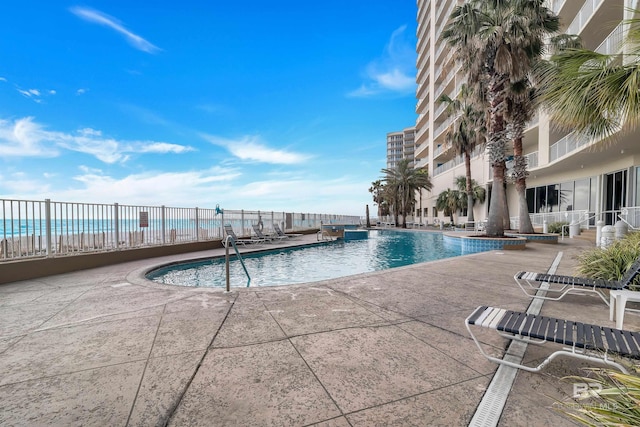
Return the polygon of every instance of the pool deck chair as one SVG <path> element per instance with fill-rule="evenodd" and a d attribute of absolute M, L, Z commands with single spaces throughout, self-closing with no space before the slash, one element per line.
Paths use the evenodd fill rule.
<path fill-rule="evenodd" d="M 278 224 L 274 223 L 273 226 L 275 233 L 279 236 L 285 238 L 295 238 L 300 237 L 304 234 L 286 233 L 284 233 Z"/>
<path fill-rule="evenodd" d="M 267 242 L 272 243 L 277 241 L 281 241 L 288 238 L 285 236 L 283 237 L 276 234 L 277 235 L 265 235 L 256 223 L 252 225 L 253 230 L 257 237 L 257 238 L 262 239 Z"/>
<path fill-rule="evenodd" d="M 237 245 L 238 244 L 244 245 L 251 244 L 255 244 L 264 243 L 265 241 L 264 239 L 248 238 L 238 238 L 233 230 L 231 225 L 224 225 L 224 230 L 227 236 L 231 236 Z M 223 242 L 224 244 L 224 239 Z"/>
<path fill-rule="evenodd" d="M 584 293 L 589 292 L 594 293 L 601 297 L 608 306 L 610 301 L 604 291 L 627 289 L 631 285 L 640 271 L 640 259 L 637 259 L 625 273 L 620 280 L 615 280 L 593 279 L 574 276 L 567 276 L 541 273 L 521 271 L 515 274 L 514 278 L 519 287 L 530 297 L 552 300 L 559 300 L 569 293 Z M 542 290 L 552 295 L 548 296 L 536 295 L 537 290 Z M 540 285 L 545 282 L 549 283 L 549 289 L 541 289 Z"/>
<path fill-rule="evenodd" d="M 559 355 L 605 364 L 618 369 L 624 373 L 628 373 L 626 369 L 622 364 L 610 359 L 609 355 L 617 355 L 640 360 L 640 333 L 559 319 L 485 306 L 479 306 L 465 321 L 465 325 L 469 333 L 483 355 L 491 361 L 508 366 L 532 372 L 538 372 Z M 471 326 L 477 326 L 495 330 L 500 335 L 508 339 L 520 341 L 532 344 L 556 343 L 566 346 L 561 350 L 557 350 L 550 355 L 537 367 L 528 366 L 505 360 L 488 355 L 483 349 L 480 343 L 471 330 Z"/>

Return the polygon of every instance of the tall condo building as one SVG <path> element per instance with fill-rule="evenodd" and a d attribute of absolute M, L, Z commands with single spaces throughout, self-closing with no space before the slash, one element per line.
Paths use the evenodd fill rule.
<path fill-rule="evenodd" d="M 409 159 L 409 167 L 414 167 L 415 137 L 415 127 L 410 127 L 401 131 L 388 133 L 387 136 L 387 169 L 394 169 L 400 160 Z"/>
<path fill-rule="evenodd" d="M 629 132 L 621 132 L 605 141 L 594 141 L 557 128 L 545 113 L 540 111 L 528 125 L 523 143 L 530 175 L 527 180 L 527 203 L 536 225 L 536 219 L 553 212 L 558 220 L 573 217 L 578 213 L 592 225 L 600 218 L 608 224 L 615 223 L 618 214 L 630 212 L 637 217 L 640 203 L 640 129 Z M 421 198 L 424 209 L 416 213 L 422 220 L 431 222 L 436 218 L 447 221 L 443 213 L 435 210 L 436 199 L 439 193 L 454 186 L 455 177 L 465 175 L 463 160 L 447 144 L 445 136 L 449 126 L 455 118 L 447 116 L 444 105 L 439 105 L 437 99 L 443 93 L 455 98 L 466 79 L 454 58 L 454 51 L 439 38 L 454 7 L 465 2 L 461 0 L 417 0 L 417 119 L 415 129 L 415 166 L 428 169 L 434 185 L 430 192 L 423 191 Z M 633 16 L 632 9 L 638 8 L 638 0 L 549 0 L 546 5 L 560 16 L 561 32 L 580 35 L 586 48 L 603 53 L 618 55 L 620 62 L 624 60 L 622 21 Z M 476 150 L 472 160 L 472 178 L 491 192 L 492 179 L 488 156 L 481 150 Z M 510 218 L 518 218 L 517 191 L 512 183 L 507 185 L 507 194 Z M 476 220 L 486 219 L 489 201 L 475 206 L 474 212 Z M 464 224 L 466 217 L 459 216 L 456 221 Z"/>

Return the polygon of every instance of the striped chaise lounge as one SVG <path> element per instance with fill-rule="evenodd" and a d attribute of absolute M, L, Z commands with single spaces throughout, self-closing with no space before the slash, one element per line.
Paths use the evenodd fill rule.
<path fill-rule="evenodd" d="M 615 280 L 593 279 L 580 277 L 521 271 L 515 274 L 514 278 L 519 287 L 530 297 L 552 300 L 559 300 L 568 293 L 583 293 L 588 292 L 595 293 L 602 298 L 605 303 L 609 306 L 609 301 L 604 292 L 606 290 L 619 290 L 628 288 L 636 278 L 640 271 L 640 259 L 639 257 L 625 273 L 620 280 Z M 535 295 L 540 289 L 548 293 L 556 294 L 558 296 Z M 539 286 L 545 282 L 549 283 L 549 289 L 543 289 Z"/>
<path fill-rule="evenodd" d="M 254 238 L 238 238 L 230 224 L 228 224 L 223 227 L 225 234 L 233 239 L 236 244 L 241 244 L 244 246 L 248 244 L 258 244 L 266 242 L 264 239 Z M 227 240 L 223 239 L 223 246 Z"/>
<path fill-rule="evenodd" d="M 486 306 L 479 306 L 465 321 L 465 325 L 472 338 L 483 355 L 488 359 L 493 362 L 532 372 L 538 372 L 555 358 L 563 355 L 593 362 L 603 363 L 616 368 L 625 373 L 629 373 L 621 363 L 611 360 L 609 356 L 616 355 L 640 359 L 640 333 L 583 323 L 530 314 Z M 561 350 L 555 351 L 536 367 L 524 365 L 494 357 L 487 354 L 471 330 L 471 326 L 477 326 L 492 329 L 505 338 L 533 344 L 543 344 L 547 342 L 560 344 L 566 346 Z"/>

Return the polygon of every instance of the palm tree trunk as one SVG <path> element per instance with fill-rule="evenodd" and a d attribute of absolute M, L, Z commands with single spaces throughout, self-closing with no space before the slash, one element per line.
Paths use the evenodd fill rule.
<path fill-rule="evenodd" d="M 506 179 L 503 183 L 504 200 L 503 205 L 503 228 L 507 230 L 511 228 L 510 219 L 506 189 L 507 184 L 506 183 Z M 506 173 L 506 164 L 503 169 Z M 502 163 L 505 164 L 505 162 Z"/>
<path fill-rule="evenodd" d="M 369 206 L 370 205 L 366 204 L 366 226 L 367 228 L 371 228 L 371 225 L 369 211 Z"/>
<path fill-rule="evenodd" d="M 490 237 L 504 237 L 504 229 L 503 218 L 505 198 L 504 187 L 504 177 L 505 167 L 504 162 L 498 162 L 493 164 L 493 181 L 490 204 L 489 212 L 486 227 L 486 234 Z"/>
<path fill-rule="evenodd" d="M 528 207 L 526 197 L 526 178 L 527 174 L 526 169 L 526 160 L 522 155 L 523 150 L 522 145 L 522 137 L 513 140 L 514 156 L 514 172 L 516 176 L 516 188 L 518 196 L 518 202 L 519 210 L 518 214 L 519 220 L 519 233 L 534 233 L 534 231 L 528 210 Z"/>
<path fill-rule="evenodd" d="M 505 164 L 507 135 L 504 117 L 506 108 L 505 97 L 505 86 L 507 82 L 507 76 L 494 72 L 490 78 L 488 95 L 490 107 L 489 134 L 489 140 L 487 144 L 487 148 L 492 166 L 493 170 L 493 182 L 489 213 L 486 230 L 486 234 L 491 237 L 504 237 L 504 217 L 506 198 L 504 186 L 505 182 L 505 172 L 506 168 Z"/>
<path fill-rule="evenodd" d="M 474 223 L 474 212 L 473 208 L 474 206 L 473 191 L 471 173 L 471 157 L 469 153 L 465 151 L 464 156 L 465 165 L 466 181 L 467 203 L 467 212 L 468 210 L 467 221 L 469 223 Z"/>

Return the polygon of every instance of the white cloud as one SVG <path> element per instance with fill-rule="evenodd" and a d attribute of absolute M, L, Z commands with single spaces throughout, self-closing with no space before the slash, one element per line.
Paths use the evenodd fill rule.
<path fill-rule="evenodd" d="M 148 142 L 141 142 L 140 147 L 136 152 L 145 153 L 182 153 L 195 150 L 191 147 L 161 142 L 154 142 L 150 141 Z"/>
<path fill-rule="evenodd" d="M 25 90 L 21 89 L 18 87 L 16 87 L 16 90 L 25 97 L 30 99 L 37 103 L 41 103 L 42 99 L 41 98 L 43 94 L 40 90 L 36 89 L 31 89 Z M 57 91 L 53 90 L 46 90 L 44 94 L 47 95 L 55 95 Z"/>
<path fill-rule="evenodd" d="M 194 171 L 172 172 L 153 171 L 116 178 L 88 168 L 81 169 L 82 173 L 73 177 L 74 181 L 81 184 L 80 188 L 66 190 L 61 194 L 56 194 L 58 198 L 63 197 L 67 200 L 78 201 L 88 201 L 95 200 L 97 195 L 108 195 L 121 204 L 145 204 L 158 205 L 165 204 L 171 206 L 187 207 L 194 206 L 195 201 L 209 201 L 210 207 L 215 205 L 212 195 L 222 192 L 227 192 L 231 190 L 231 182 L 241 174 L 234 169 L 215 167 L 210 169 Z M 99 202 L 108 202 L 103 199 Z"/>
<path fill-rule="evenodd" d="M 55 137 L 52 133 L 43 129 L 42 126 L 34 122 L 32 117 L 26 117 L 12 122 L 5 120 L 0 120 L 0 157 L 54 157 L 58 155 L 59 151 L 55 145 L 54 141 Z"/>
<path fill-rule="evenodd" d="M 6 78 L 2 77 L 0 77 L 0 81 L 7 82 L 8 80 Z"/>
<path fill-rule="evenodd" d="M 83 20 L 105 26 L 114 30 L 124 36 L 128 43 L 137 49 L 149 53 L 156 53 L 162 50 L 140 36 L 128 30 L 116 19 L 97 10 L 81 7 L 71 7 L 70 11 Z"/>
<path fill-rule="evenodd" d="M 416 73 L 415 68 L 416 55 L 414 49 L 415 45 L 405 35 L 406 26 L 402 26 L 393 32 L 381 56 L 368 64 L 365 71 L 365 80 L 359 88 L 347 93 L 348 97 L 368 97 L 386 93 L 410 94 L 415 93 L 415 77 Z"/>
<path fill-rule="evenodd" d="M 156 141 L 122 141 L 103 136 L 101 131 L 89 128 L 80 129 L 74 134 L 46 130 L 31 117 L 26 117 L 12 122 L 5 120 L 0 120 L 0 157 L 54 157 L 60 155 L 60 148 L 89 154 L 108 164 L 127 161 L 133 153 L 181 153 L 192 151 L 192 147 Z"/>
<path fill-rule="evenodd" d="M 89 89 L 81 88 L 76 91 L 76 95 L 80 95 L 85 94 L 88 90 Z"/>
<path fill-rule="evenodd" d="M 239 139 L 234 140 L 203 134 L 203 138 L 216 145 L 224 147 L 233 155 L 242 160 L 253 161 L 274 164 L 296 164 L 305 162 L 310 158 L 309 156 L 284 150 L 270 148 L 260 141 L 260 138 L 256 136 L 245 136 Z"/>

